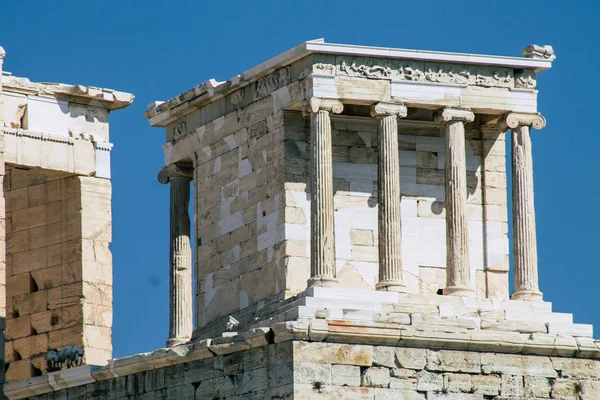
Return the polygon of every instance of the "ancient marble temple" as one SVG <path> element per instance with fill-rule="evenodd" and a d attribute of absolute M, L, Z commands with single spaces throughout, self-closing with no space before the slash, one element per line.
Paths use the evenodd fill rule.
<path fill-rule="evenodd" d="M 165 349 L 108 361 L 106 366 L 88 365 L 4 385 L 9 398 L 59 399 L 65 392 L 77 398 L 246 399 L 600 399 L 600 342 L 593 339 L 592 325 L 575 324 L 571 314 L 553 312 L 538 281 L 532 147 L 547 122 L 537 106 L 536 83 L 540 73 L 550 68 L 555 57 L 551 46 L 527 45 L 518 57 L 463 54 L 331 44 L 318 40 L 302 44 L 225 82 L 209 80 L 165 102 L 150 104 L 145 115 L 152 126 L 165 128 L 164 168 L 157 173 L 159 182 L 170 186 L 170 327 Z M 512 197 L 512 220 L 508 219 L 508 197 Z M 515 233 L 509 242 L 509 223 Z M 509 285 L 509 268 L 515 281 Z M 194 213 L 187 215 L 192 200 Z"/>

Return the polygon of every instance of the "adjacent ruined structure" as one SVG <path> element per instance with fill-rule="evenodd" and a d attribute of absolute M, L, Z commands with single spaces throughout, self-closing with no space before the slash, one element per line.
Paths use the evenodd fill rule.
<path fill-rule="evenodd" d="M 574 324 L 572 314 L 552 312 L 552 305 L 544 300 L 538 279 L 531 137 L 547 123 L 537 108 L 536 79 L 555 59 L 552 47 L 531 45 L 522 50 L 522 58 L 406 50 L 333 44 L 318 40 L 302 44 L 225 82 L 210 80 L 170 100 L 149 105 L 146 115 L 152 126 L 165 127 L 164 166 L 157 179 L 170 187 L 170 331 L 164 349 L 109 361 L 107 366 L 88 365 L 4 385 L 9 398 L 172 399 L 524 399 L 600 399 L 600 341 L 594 341 L 591 325 Z M 513 256 L 514 292 L 509 293 L 509 259 Z M 512 221 L 508 221 L 507 198 L 512 195 Z M 512 252 L 508 237 L 508 223 L 513 225 Z M 512 168 L 512 184 L 507 183 L 506 169 Z M 187 212 L 191 198 L 195 207 L 192 218 Z"/>
<path fill-rule="evenodd" d="M 112 356 L 111 330 L 112 322 L 112 258 L 108 247 L 111 240 L 110 142 L 107 116 L 111 111 L 126 107 L 134 101 L 132 95 L 107 89 L 51 83 L 37 83 L 2 72 L 0 84 L 0 171 L 3 188 L 0 204 L 0 217 L 2 256 L 0 266 L 1 329 L 3 333 L 3 355 L 5 380 L 12 381 L 43 375 L 48 371 L 47 354 L 51 349 L 61 349 L 71 345 L 84 350 L 87 364 L 104 365 Z M 0 47 L 0 72 L 5 53 Z"/>

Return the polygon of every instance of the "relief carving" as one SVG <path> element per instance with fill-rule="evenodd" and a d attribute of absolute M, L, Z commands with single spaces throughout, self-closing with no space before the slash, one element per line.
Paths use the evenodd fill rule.
<path fill-rule="evenodd" d="M 255 86 L 254 96 L 254 100 L 257 100 L 268 95 L 274 91 L 290 83 L 290 68 L 291 67 L 287 66 L 276 71 L 267 76 L 260 79 L 256 81 Z"/>
<path fill-rule="evenodd" d="M 339 70 L 344 73 L 342 75 L 358 77 L 363 77 L 375 79 L 390 78 L 392 71 L 389 66 L 372 65 L 373 63 L 371 59 L 368 59 L 366 63 L 364 64 L 357 65 L 355 61 L 354 61 L 349 65 L 343 60 Z"/>
<path fill-rule="evenodd" d="M 416 82 L 428 82 L 491 87 L 501 87 L 512 88 L 515 81 L 512 68 L 454 64 L 448 63 L 426 62 L 411 60 L 404 60 L 376 59 L 355 57 L 351 59 L 342 57 L 337 59 L 338 75 L 369 78 L 374 79 L 385 79 L 402 80 Z M 328 64 L 314 64 L 314 70 L 329 72 L 334 67 Z"/>
<path fill-rule="evenodd" d="M 173 129 L 173 141 L 177 141 L 181 138 L 186 135 L 186 123 L 185 121 L 181 121 L 175 125 Z"/>
<path fill-rule="evenodd" d="M 245 94 L 245 88 L 242 88 L 231 94 L 230 99 L 232 105 L 237 106 L 241 104 L 244 98 Z"/>
<path fill-rule="evenodd" d="M 534 89 L 536 86 L 535 73 L 530 70 L 525 70 L 519 72 L 515 74 L 515 87 L 519 88 Z"/>
<path fill-rule="evenodd" d="M 320 73 L 330 75 L 335 75 L 335 65 L 331 64 L 323 63 L 317 63 L 313 65 L 314 69 L 314 71 Z"/>
<path fill-rule="evenodd" d="M 398 74 L 399 79 L 403 80 L 418 81 L 422 81 L 425 79 L 425 75 L 423 71 L 422 72 L 423 68 L 419 66 L 416 62 L 412 61 L 406 61 L 401 64 L 398 70 Z"/>

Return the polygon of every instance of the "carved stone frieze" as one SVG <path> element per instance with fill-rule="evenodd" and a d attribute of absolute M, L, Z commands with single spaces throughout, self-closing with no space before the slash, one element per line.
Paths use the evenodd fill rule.
<path fill-rule="evenodd" d="M 379 65 L 372 59 L 366 59 L 363 64 L 354 60 L 350 61 L 342 60 L 340 68 L 341 75 L 370 78 L 375 79 L 381 79 L 390 78 L 392 73 L 391 67 L 384 65 Z"/>
<path fill-rule="evenodd" d="M 334 71 L 341 76 L 359 77 L 371 79 L 384 79 L 453 84 L 490 87 L 503 87 L 510 88 L 514 87 L 515 81 L 512 68 L 502 67 L 466 65 L 408 60 L 398 60 L 340 56 L 336 59 L 336 64 L 320 62 L 313 65 L 313 71 L 317 73 L 330 74 Z"/>
<path fill-rule="evenodd" d="M 530 70 L 523 70 L 515 73 L 515 87 L 518 88 L 534 89 L 536 86 L 536 80 L 534 71 Z"/>
<path fill-rule="evenodd" d="M 290 83 L 290 79 L 291 71 L 289 65 L 276 71 L 256 81 L 255 85 L 254 96 L 254 101 L 264 97 L 268 95 L 274 91 Z"/>
<path fill-rule="evenodd" d="M 245 96 L 245 88 L 240 88 L 240 89 L 236 91 L 230 95 L 230 101 L 232 105 L 237 106 L 241 104 Z"/>
<path fill-rule="evenodd" d="M 320 63 L 322 62 L 313 64 L 313 72 L 320 74 L 327 75 L 335 75 L 335 71 L 336 69 L 335 65 L 326 63 Z"/>

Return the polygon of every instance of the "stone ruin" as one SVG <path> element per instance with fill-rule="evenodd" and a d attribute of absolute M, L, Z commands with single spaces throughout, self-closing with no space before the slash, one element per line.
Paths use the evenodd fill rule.
<path fill-rule="evenodd" d="M 552 47 L 529 45 L 518 58 L 330 44 L 318 39 L 300 45 L 225 82 L 209 80 L 165 102 L 151 103 L 145 115 L 152 126 L 165 127 L 164 167 L 158 174 L 159 183 L 170 185 L 170 327 L 165 349 L 117 359 L 110 358 L 110 304 L 87 302 L 92 297 L 77 291 L 67 298 L 85 299 L 77 308 L 49 308 L 34 312 L 58 313 L 60 320 L 78 314 L 82 333 L 67 338 L 83 339 L 86 365 L 39 375 L 35 353 L 31 359 L 14 361 L 17 340 L 10 340 L 11 322 L 22 318 L 20 294 L 47 290 L 32 264 L 40 259 L 36 252 L 24 263 L 16 263 L 22 241 L 10 243 L 11 236 L 26 228 L 30 238 L 37 226 L 26 225 L 15 207 L 38 207 L 31 171 L 40 175 L 52 165 L 44 152 L 49 139 L 28 151 L 9 142 L 29 141 L 31 122 L 19 122 L 27 112 L 11 99 L 19 86 L 11 76 L 4 79 L 7 242 L 7 301 L 20 315 L 7 313 L 6 360 L 9 365 L 4 392 L 11 399 L 294 399 L 498 399 L 600 399 L 600 342 L 593 339 L 592 325 L 574 324 L 572 314 L 554 312 L 539 288 L 533 184 L 532 140 L 547 122 L 537 109 L 537 75 L 550 68 L 555 58 Z M 53 158 L 53 162 L 66 162 L 65 173 L 79 185 L 72 189 L 60 179 L 61 205 L 73 196 L 85 205 L 91 192 L 107 207 L 104 220 L 94 214 L 88 217 L 110 226 L 107 138 L 102 136 L 103 123 L 81 128 L 76 118 L 68 119 L 68 144 L 97 150 Z M 110 275 L 109 234 L 72 238 L 80 250 L 75 269 L 81 274 L 77 287 L 88 288 L 87 279 L 102 279 Z M 94 101 L 96 116 L 129 104 L 133 96 L 107 90 L 71 86 L 49 92 L 77 109 Z M 28 291 L 15 294 L 12 277 L 23 265 Z M 106 249 L 105 262 L 84 257 L 90 246 Z M 15 362 L 29 366 L 31 374 L 10 375 Z M 23 339 L 35 341 L 41 331 L 28 325 Z M 24 173 L 18 166 L 41 154 L 41 160 Z M 511 149 L 512 184 L 507 185 L 507 146 Z M 513 256 L 514 292 L 509 293 L 509 258 Z M 11 190 L 26 186 L 29 200 L 11 194 Z M 27 174 L 26 184 L 14 184 L 13 172 Z M 98 191 L 85 190 L 90 180 L 103 182 Z M 83 205 L 76 223 L 88 224 Z M 512 196 L 512 220 L 508 221 L 507 196 Z M 64 288 L 72 275 L 66 273 L 56 285 Z M 106 343 L 93 359 L 96 342 Z M 192 218 L 187 214 L 191 197 L 194 201 Z M 509 222 L 513 228 L 512 244 L 508 237 Z M 51 260 L 49 243 L 43 260 Z M 82 174 L 75 159 L 87 166 Z M 99 154 L 98 137 L 105 139 Z M 101 282 L 110 291 L 109 278 Z M 47 196 L 57 195 L 49 186 Z"/>

